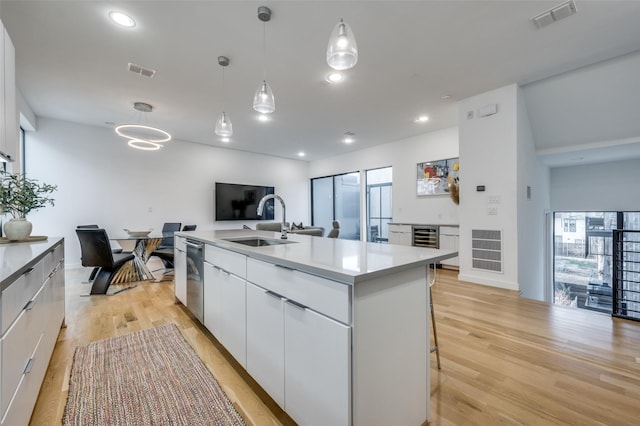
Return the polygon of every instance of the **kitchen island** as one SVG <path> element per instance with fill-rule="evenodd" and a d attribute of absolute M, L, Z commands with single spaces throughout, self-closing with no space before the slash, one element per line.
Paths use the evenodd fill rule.
<path fill-rule="evenodd" d="M 280 240 L 280 233 L 247 230 L 176 232 L 175 287 L 176 299 L 192 309 L 195 300 L 202 299 L 203 323 L 239 363 L 296 422 L 307 425 L 421 425 L 429 419 L 429 316 L 428 265 L 455 256 L 457 252 L 296 235 Z M 187 248 L 197 246 L 203 253 L 201 265 L 194 264 L 187 256 Z M 202 294 L 198 296 L 196 286 L 201 286 Z"/>

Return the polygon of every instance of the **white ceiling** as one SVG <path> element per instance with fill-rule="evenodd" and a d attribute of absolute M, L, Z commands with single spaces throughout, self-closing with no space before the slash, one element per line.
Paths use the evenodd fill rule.
<path fill-rule="evenodd" d="M 585 101 L 566 89 L 567 101 L 549 109 L 561 88 L 529 83 L 638 50 L 640 39 L 640 1 L 576 1 L 578 14 L 537 30 L 530 18 L 560 3 L 556 1 L 124 1 L 120 2 L 1 0 L 0 15 L 16 47 L 17 85 L 36 115 L 102 127 L 139 119 L 131 104 L 136 101 L 148 102 L 156 108 L 147 121 L 172 133 L 175 139 L 293 158 L 301 151 L 307 152 L 305 160 L 315 160 L 456 125 L 458 100 L 509 84 L 523 83 L 537 146 L 550 154 L 554 147 L 639 136 L 640 130 L 616 128 L 616 136 L 587 137 L 578 114 L 558 124 L 551 118 L 573 113 L 566 103 Z M 361 53 L 356 67 L 346 72 L 346 81 L 336 86 L 323 81 L 329 70 L 324 57 L 329 34 L 341 16 L 352 26 Z M 259 5 L 269 6 L 274 14 L 266 26 L 266 76 L 276 96 L 276 110 L 270 123 L 259 123 L 251 106 L 254 92 L 263 76 L 262 24 L 255 14 Z M 226 145 L 214 135 L 215 119 L 224 108 L 234 125 L 234 138 Z M 106 17 L 110 10 L 123 10 L 138 22 L 134 29 L 119 28 Z M 158 70 L 152 80 L 127 71 L 129 61 Z M 222 96 L 221 69 L 216 60 L 219 55 L 229 56 L 231 63 L 225 72 L 225 100 Z M 340 141 L 345 131 L 355 132 L 356 142 L 347 146 Z M 431 117 L 427 124 L 416 124 L 411 120 L 422 113 Z M 604 102 L 616 103 L 598 93 L 593 94 Z M 452 96 L 447 102 L 440 99 L 444 94 Z"/>

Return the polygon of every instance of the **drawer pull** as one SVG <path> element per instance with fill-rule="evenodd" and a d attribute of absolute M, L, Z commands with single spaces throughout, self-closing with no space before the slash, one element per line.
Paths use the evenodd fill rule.
<path fill-rule="evenodd" d="M 292 271 L 295 271 L 295 269 L 287 266 L 276 264 L 273 265 L 276 266 L 276 267 Z"/>
<path fill-rule="evenodd" d="M 29 374 L 32 370 L 35 360 L 34 358 L 30 358 L 23 372 L 23 374 Z"/>
<path fill-rule="evenodd" d="M 304 311 L 308 308 L 306 306 L 294 301 L 290 300 L 286 300 L 286 304 L 287 303 L 296 308 L 300 310 Z"/>
<path fill-rule="evenodd" d="M 36 303 L 36 301 L 35 300 L 31 300 L 25 305 L 24 310 L 28 311 L 33 309 L 33 308 Z"/>
<path fill-rule="evenodd" d="M 273 297 L 277 299 L 282 299 L 282 296 L 274 292 L 267 290 L 264 292 L 269 296 Z"/>
<path fill-rule="evenodd" d="M 224 273 L 228 275 L 232 274 L 231 273 L 220 267 L 215 265 L 213 265 L 214 268 L 222 273 Z"/>
<path fill-rule="evenodd" d="M 29 273 L 33 272 L 34 268 L 32 267 L 28 269 L 24 272 L 24 275 L 31 274 Z"/>

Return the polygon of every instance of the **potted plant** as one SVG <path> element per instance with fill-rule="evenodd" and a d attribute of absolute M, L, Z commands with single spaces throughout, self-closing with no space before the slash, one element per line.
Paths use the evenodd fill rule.
<path fill-rule="evenodd" d="M 41 183 L 37 180 L 28 178 L 23 175 L 1 172 L 0 177 L 0 213 L 10 213 L 13 218 L 4 224 L 4 230 L 6 237 L 10 240 L 24 240 L 28 238 L 32 229 L 32 224 L 26 220 L 26 215 L 30 212 L 46 206 L 47 204 L 54 205 L 54 199 L 47 196 L 57 190 L 57 186 Z"/>

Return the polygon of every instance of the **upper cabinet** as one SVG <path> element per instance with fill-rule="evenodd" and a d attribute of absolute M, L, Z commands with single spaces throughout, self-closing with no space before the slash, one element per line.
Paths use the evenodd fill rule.
<path fill-rule="evenodd" d="M 16 83 L 15 60 L 15 49 L 9 35 L 3 25 L 0 34 L 1 41 L 0 46 L 0 151 L 14 160 L 18 161 L 19 143 L 19 122 L 16 101 Z"/>

